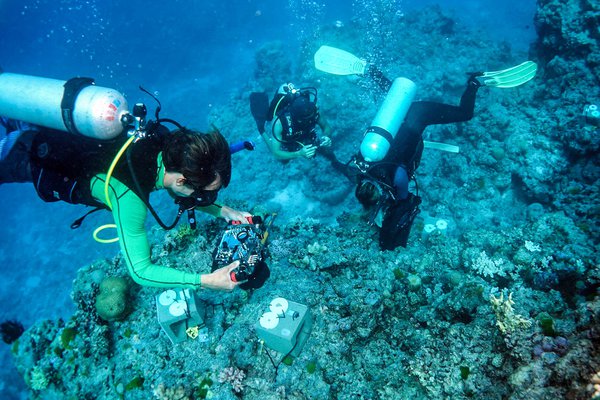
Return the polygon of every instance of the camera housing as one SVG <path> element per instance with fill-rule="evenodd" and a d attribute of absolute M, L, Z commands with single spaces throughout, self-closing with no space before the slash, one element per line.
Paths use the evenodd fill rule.
<path fill-rule="evenodd" d="M 213 271 L 231 264 L 232 262 L 240 260 L 239 266 L 231 272 L 230 276 L 232 281 L 237 282 L 244 282 L 239 285 L 243 289 L 260 288 L 266 280 L 270 276 L 270 272 L 265 260 L 268 256 L 268 250 L 265 244 L 268 235 L 263 220 L 260 216 L 253 216 L 247 218 L 246 222 L 238 221 L 231 221 L 226 227 L 221 238 L 218 243 L 213 254 Z"/>

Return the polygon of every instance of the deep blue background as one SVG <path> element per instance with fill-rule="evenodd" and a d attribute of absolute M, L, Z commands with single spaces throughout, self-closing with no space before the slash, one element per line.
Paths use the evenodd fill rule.
<path fill-rule="evenodd" d="M 203 129 L 211 105 L 226 101 L 232 87 L 251 81 L 256 48 L 270 40 L 282 40 L 293 54 L 300 41 L 309 37 L 318 24 L 331 24 L 354 17 L 367 18 L 368 1 L 298 1 L 266 0 L 206 1 L 178 0 L 158 1 L 0 0 L 0 65 L 5 71 L 42 76 L 64 80 L 74 76 L 89 76 L 95 78 L 98 85 L 112 87 L 127 95 L 129 103 L 149 100 L 136 89 L 141 84 L 162 97 L 165 113 L 174 118 L 185 117 L 184 124 Z M 89 217 L 82 229 L 71 231 L 69 224 L 82 214 L 83 208 L 54 203 L 44 204 L 38 200 L 31 185 L 0 185 L 0 320 L 17 319 L 28 325 L 41 318 L 68 318 L 72 310 L 70 290 L 77 269 L 99 258 L 114 256 L 118 251 L 118 245 L 99 245 L 90 236 L 91 228 L 110 221 L 107 214 Z M 535 4 L 532 0 L 520 4 L 512 1 L 470 0 L 440 2 L 441 8 L 454 11 L 462 24 L 474 26 L 495 40 L 506 40 L 516 49 L 527 49 L 535 34 L 532 21 Z M 0 398 L 16 398 L 23 385 L 11 366 L 8 346 L 2 346 L 0 359 L 5 367 L 0 375 Z M 435 1 L 394 2 L 404 13 Z"/>

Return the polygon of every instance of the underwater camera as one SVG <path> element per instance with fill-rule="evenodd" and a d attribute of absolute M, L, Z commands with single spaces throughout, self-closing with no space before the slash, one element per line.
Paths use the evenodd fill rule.
<path fill-rule="evenodd" d="M 270 214 L 266 219 L 259 216 L 247 217 L 247 222 L 233 221 L 228 223 L 218 244 L 213 254 L 212 271 L 226 266 L 237 260 L 241 261 L 238 267 L 231 272 L 231 279 L 235 282 L 244 282 L 239 285 L 244 290 L 260 288 L 269 277 L 270 272 L 265 260 L 268 256 L 268 250 L 266 246 L 268 235 L 267 230 L 275 216 Z"/>

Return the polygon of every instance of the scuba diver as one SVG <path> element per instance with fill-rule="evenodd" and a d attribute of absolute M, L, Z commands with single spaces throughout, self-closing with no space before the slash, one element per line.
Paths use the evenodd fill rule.
<path fill-rule="evenodd" d="M 387 94 L 370 126 L 366 131 L 358 153 L 347 163 L 345 173 L 356 185 L 355 196 L 362 205 L 370 211 L 369 223 L 380 227 L 379 242 L 381 250 L 393 250 L 399 246 L 406 247 L 412 224 L 419 212 L 421 201 L 416 183 L 415 172 L 419 165 L 424 147 L 423 132 L 429 125 L 462 122 L 472 119 L 477 91 L 482 86 L 509 88 L 521 85 L 533 78 L 537 70 L 537 64 L 528 61 L 514 67 L 499 71 L 469 73 L 466 87 L 458 106 L 426 101 L 413 101 L 416 91 L 416 84 L 405 78 L 397 78 L 391 81 L 375 66 L 343 50 L 323 45 L 315 55 L 315 65 L 318 70 L 338 75 L 367 75 Z M 409 192 L 409 182 L 415 180 L 416 193 Z M 436 144 L 438 149 L 452 146 Z"/>
<path fill-rule="evenodd" d="M 421 201 L 418 190 L 414 194 L 409 191 L 409 182 L 415 179 L 415 172 L 420 163 L 424 147 L 423 132 L 428 125 L 469 121 L 473 116 L 476 93 L 481 84 L 473 74 L 468 80 L 466 89 L 458 106 L 424 101 L 412 102 L 400 127 L 395 136 L 391 138 L 389 149 L 383 158 L 376 161 L 364 156 L 362 151 L 353 157 L 348 165 L 356 180 L 355 196 L 365 208 L 371 210 L 370 223 L 380 226 L 379 243 L 382 250 L 392 250 L 399 246 L 406 247 L 412 223 L 418 214 Z M 381 87 L 387 92 L 393 84 L 389 81 L 385 82 Z"/>
<path fill-rule="evenodd" d="M 334 156 L 330 149 L 331 145 L 331 129 L 324 117 L 320 114 L 317 105 L 317 90 L 312 87 L 298 89 L 291 83 L 284 83 L 280 87 L 269 104 L 267 93 L 261 92 L 253 92 L 250 96 L 251 110 L 260 133 L 271 153 L 279 160 L 283 161 L 303 157 L 308 159 L 314 157 L 317 152 L 330 159 Z M 270 133 L 266 133 L 265 124 L 272 121 Z M 320 128 L 322 135 L 317 134 L 317 124 Z"/>
<path fill-rule="evenodd" d="M 69 88 L 70 79 L 64 86 L 49 79 L 13 74 L 0 73 L 0 91 L 14 92 L 12 96 L 0 97 L 0 111 L 29 119 L 35 126 L 3 117 L 0 121 L 8 133 L 0 142 L 0 184 L 16 182 L 32 182 L 40 198 L 46 202 L 63 201 L 95 207 L 111 210 L 116 227 L 119 244 L 129 272 L 133 280 L 140 285 L 165 288 L 179 287 L 197 289 L 233 290 L 239 283 L 232 281 L 229 274 L 238 266 L 239 260 L 207 274 L 187 272 L 153 263 L 145 225 L 148 210 L 165 229 L 172 229 L 186 210 L 190 226 L 195 227 L 194 209 L 228 220 L 240 221 L 251 215 L 216 203 L 219 190 L 228 186 L 231 176 L 231 159 L 230 148 L 225 138 L 217 131 L 203 133 L 185 128 L 173 120 L 159 118 L 160 102 L 156 112 L 156 120 L 145 121 L 145 105 L 135 104 L 133 116 L 126 111 L 126 100 L 122 97 L 107 99 L 106 113 L 87 124 L 81 117 L 88 97 L 96 101 L 110 96 L 93 82 Z M 166 189 L 180 207 L 177 217 L 171 226 L 165 226 L 149 203 L 149 196 L 152 191 Z M 23 87 L 22 80 L 32 81 L 27 87 L 53 93 L 50 98 L 63 97 L 63 104 L 56 110 L 33 91 L 20 99 L 18 89 Z M 102 125 L 109 121 L 115 123 L 115 137 L 104 138 Z M 178 128 L 171 132 L 162 122 L 175 124 Z M 81 224 L 82 218 L 73 224 L 73 229 Z M 47 126 L 63 126 L 67 129 L 54 129 Z M 140 135 L 126 135 L 134 130 Z"/>

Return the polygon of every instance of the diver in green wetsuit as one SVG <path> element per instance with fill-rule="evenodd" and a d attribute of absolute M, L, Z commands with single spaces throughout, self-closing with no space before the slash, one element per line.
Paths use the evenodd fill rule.
<path fill-rule="evenodd" d="M 259 131 L 269 150 L 275 158 L 281 161 L 286 161 L 297 158 L 313 158 L 318 152 L 330 160 L 333 155 L 330 148 L 332 130 L 325 118 L 320 114 L 317 104 L 317 89 L 312 87 L 297 88 L 291 83 L 286 83 L 281 85 L 269 104 L 268 95 L 264 92 L 253 92 L 250 96 L 251 110 Z M 266 122 L 272 122 L 268 133 L 265 127 Z M 317 125 L 321 129 L 318 135 Z"/>
<path fill-rule="evenodd" d="M 203 133 L 182 128 L 170 133 L 164 126 L 157 126 L 158 133 L 131 145 L 127 155 L 116 164 L 108 185 L 105 185 L 109 166 L 127 139 L 125 135 L 109 140 L 99 140 L 34 126 L 23 127 L 10 120 L 0 118 L 0 123 L 5 126 L 11 143 L 0 137 L 0 184 L 14 182 L 33 182 L 39 196 L 46 202 L 63 200 L 69 203 L 103 207 L 111 210 L 117 229 L 120 246 L 132 279 L 140 285 L 165 288 L 169 287 L 204 288 L 220 290 L 233 290 L 238 284 L 230 279 L 230 272 L 238 266 L 238 261 L 207 274 L 186 272 L 152 263 L 150 246 L 145 228 L 150 191 L 164 189 L 177 199 L 194 198 L 197 208 L 211 215 L 229 220 L 242 220 L 251 214 L 215 203 L 219 190 L 229 184 L 231 173 L 231 159 L 229 147 L 224 137 L 219 132 Z"/>

